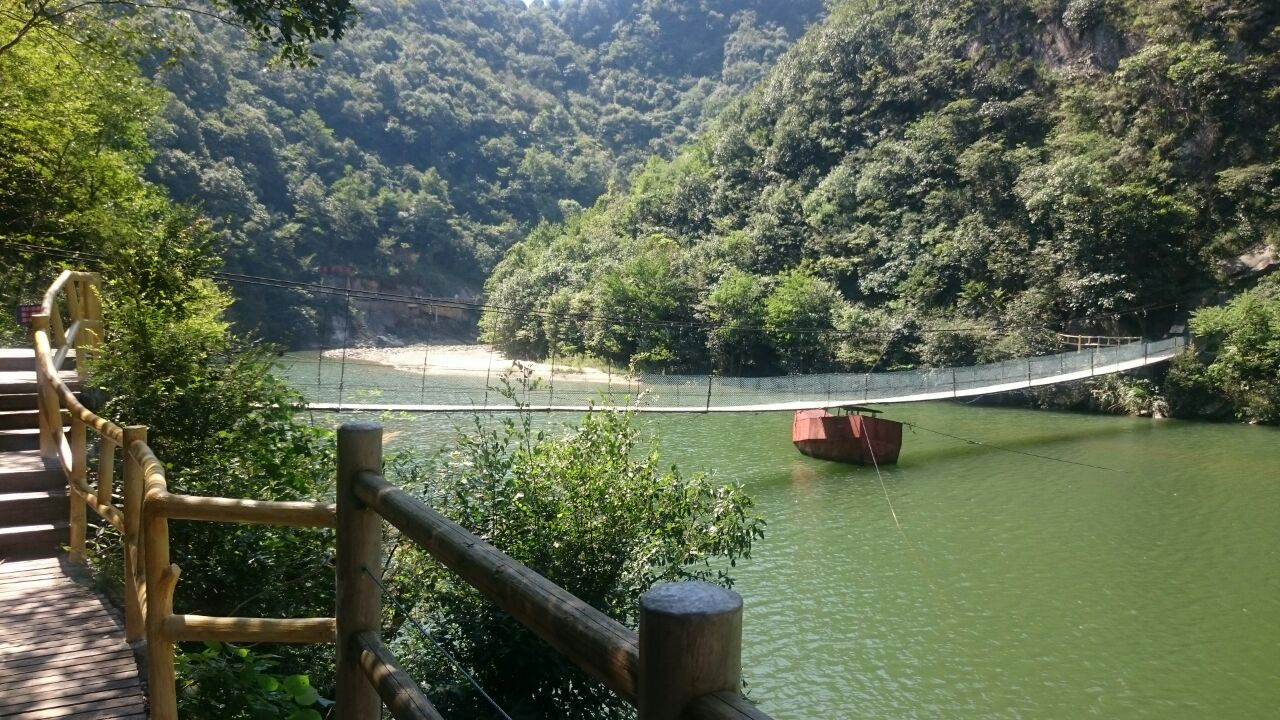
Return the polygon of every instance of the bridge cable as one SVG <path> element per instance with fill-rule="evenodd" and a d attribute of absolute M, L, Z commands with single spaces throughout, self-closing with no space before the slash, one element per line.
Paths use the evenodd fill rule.
<path fill-rule="evenodd" d="M 384 584 L 379 577 L 375 576 L 366 566 L 361 568 L 404 616 L 407 622 L 426 638 L 449 662 L 481 695 L 492 707 L 496 713 L 506 720 L 512 720 L 511 716 L 489 695 L 479 683 L 443 645 L 415 619 L 410 612 Z"/>
<path fill-rule="evenodd" d="M 1125 471 L 1114 468 L 1086 463 L 1045 455 L 999 446 L 924 427 L 915 423 L 902 421 L 903 425 L 960 441 L 969 444 L 995 450 L 1078 466 L 1118 473 L 1124 473 Z"/>

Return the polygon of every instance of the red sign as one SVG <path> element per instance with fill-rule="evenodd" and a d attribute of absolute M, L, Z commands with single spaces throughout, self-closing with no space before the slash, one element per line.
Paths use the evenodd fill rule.
<path fill-rule="evenodd" d="M 31 324 L 31 317 L 41 311 L 42 307 L 38 304 L 22 304 L 17 306 L 17 319 L 19 323 L 28 326 Z"/>

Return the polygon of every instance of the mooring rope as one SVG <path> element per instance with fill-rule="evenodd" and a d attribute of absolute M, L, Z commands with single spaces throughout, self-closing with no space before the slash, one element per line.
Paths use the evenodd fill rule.
<path fill-rule="evenodd" d="M 926 427 L 914 423 L 902 421 L 902 424 L 912 428 L 922 430 L 953 439 L 969 444 L 995 450 L 1017 454 L 1035 458 L 1089 468 L 1121 473 L 1126 472 L 1115 468 L 1086 463 L 1004 447 L 966 438 Z"/>
<path fill-rule="evenodd" d="M 864 423 L 863 428 L 863 438 L 866 443 L 881 487 L 895 524 L 899 532 L 903 537 L 905 543 L 906 537 L 893 505 L 881 472 L 878 463 L 868 432 L 868 428 Z"/>

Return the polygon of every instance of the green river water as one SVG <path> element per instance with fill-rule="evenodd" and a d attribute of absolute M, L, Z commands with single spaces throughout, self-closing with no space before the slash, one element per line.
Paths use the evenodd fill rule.
<path fill-rule="evenodd" d="M 745 602 L 744 667 L 752 698 L 777 718 L 1280 718 L 1280 432 L 1275 429 L 930 403 L 890 407 L 889 417 L 997 446 L 1106 468 L 1087 467 L 974 445 L 921 430 L 906 430 L 900 464 L 882 471 L 801 457 L 790 444 L 790 413 L 644 417 L 644 422 L 660 435 L 664 458 L 688 470 L 705 468 L 748 487 L 768 525 L 766 537 L 735 573 Z M 385 367 L 347 365 L 348 401 L 415 402 L 416 379 Z M 440 448 L 464 416 L 383 417 L 396 442 Z M 306 392 L 315 379 L 315 365 L 298 364 L 294 379 Z"/>

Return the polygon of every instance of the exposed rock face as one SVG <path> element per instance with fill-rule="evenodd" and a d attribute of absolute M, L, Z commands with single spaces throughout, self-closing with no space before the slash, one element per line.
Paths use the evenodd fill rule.
<path fill-rule="evenodd" d="M 1280 266 L 1280 256 L 1275 248 L 1265 243 L 1260 243 L 1238 257 L 1220 262 L 1219 268 L 1223 275 L 1233 279 L 1243 279 L 1250 278 L 1265 274 Z"/>

